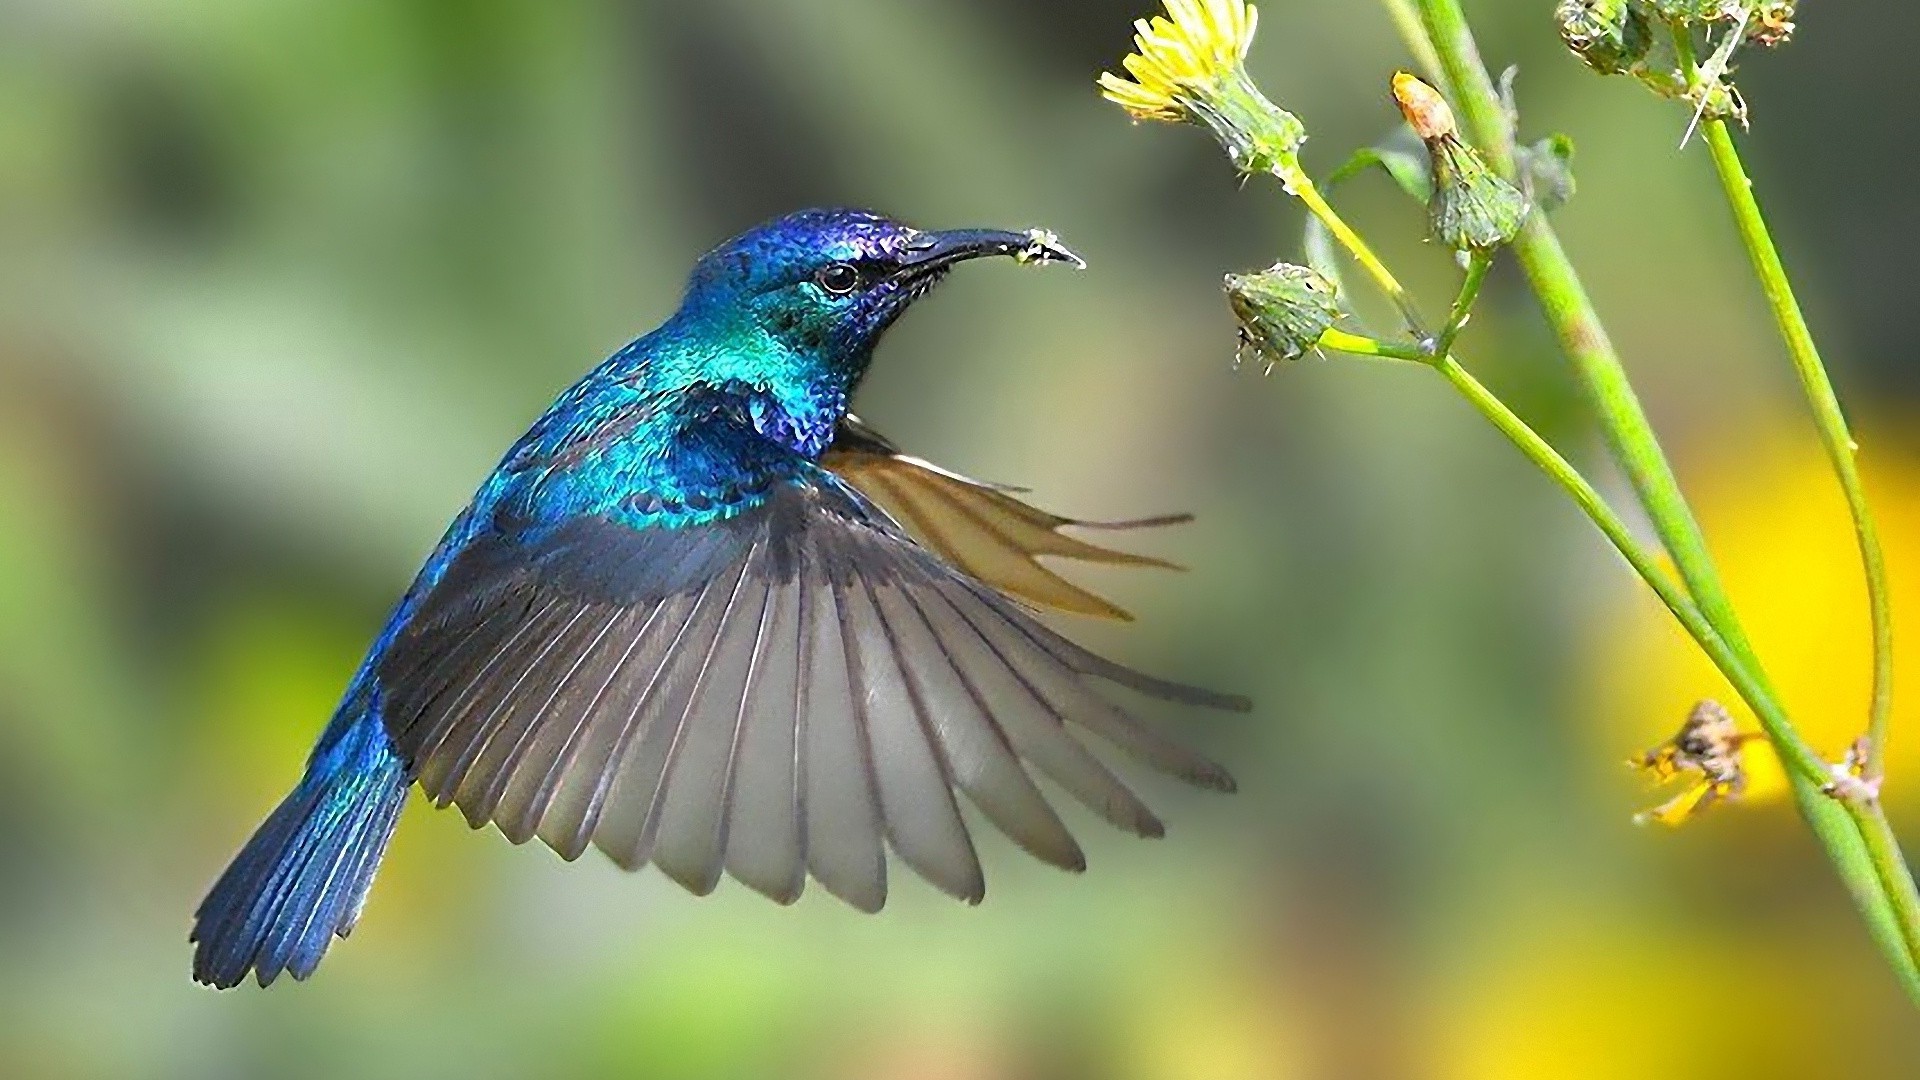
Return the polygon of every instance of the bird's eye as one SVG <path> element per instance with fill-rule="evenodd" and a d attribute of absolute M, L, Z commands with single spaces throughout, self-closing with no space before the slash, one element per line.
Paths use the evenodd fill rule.
<path fill-rule="evenodd" d="M 835 296 L 845 296 L 856 290 L 860 283 L 860 273 L 853 265 L 842 262 L 827 265 L 815 274 L 815 282 L 829 294 Z"/>

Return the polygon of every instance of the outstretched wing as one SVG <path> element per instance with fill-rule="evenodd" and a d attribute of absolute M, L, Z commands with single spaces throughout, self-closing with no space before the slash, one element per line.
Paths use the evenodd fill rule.
<path fill-rule="evenodd" d="M 1060 531 L 1065 528 L 1120 530 L 1182 523 L 1192 519 L 1186 514 L 1117 522 L 1083 522 L 1042 511 L 1015 498 L 1010 489 L 978 482 L 905 454 L 852 415 L 842 422 L 822 463 L 883 508 L 919 541 L 968 574 L 1022 600 L 1057 611 L 1130 621 L 1128 612 L 1056 574 L 1038 561 L 1036 556 L 1054 556 L 1095 563 L 1179 569 L 1171 563 L 1090 544 Z"/>
<path fill-rule="evenodd" d="M 879 909 L 886 895 L 884 846 L 949 894 L 978 902 L 985 884 L 954 793 L 964 793 L 991 822 L 1040 859 L 1077 871 L 1082 853 L 1027 773 L 1038 771 L 1122 829 L 1157 836 L 1162 824 L 1079 740 L 1098 734 L 1160 769 L 1209 788 L 1232 789 L 1225 771 L 1143 726 L 1096 692 L 1102 679 L 1163 699 L 1244 710 L 1245 700 L 1164 682 L 1101 659 L 1045 628 L 1013 602 L 931 556 L 854 494 L 827 480 L 780 485 L 761 506 L 717 524 L 640 530 L 602 519 L 577 519 L 535 540 L 482 539 L 454 561 L 378 668 L 390 735 L 437 804 L 457 803 L 475 828 L 491 820 L 516 844 L 537 835 L 569 860 L 593 843 L 629 870 L 651 862 L 695 893 L 711 891 L 723 870 L 781 903 L 797 899 L 808 873 L 856 908 Z"/>

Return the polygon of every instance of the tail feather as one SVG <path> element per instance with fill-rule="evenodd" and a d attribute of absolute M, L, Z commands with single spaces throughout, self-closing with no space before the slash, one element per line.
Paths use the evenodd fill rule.
<path fill-rule="evenodd" d="M 393 752 L 378 717 L 369 715 L 351 726 L 338 742 L 318 754 L 298 787 L 273 812 L 214 885 L 197 912 L 190 940 L 195 943 L 194 980 L 221 988 L 233 987 L 253 972 L 264 987 L 285 971 L 300 980 L 313 973 L 334 936 L 344 936 L 352 929 L 399 816 L 408 785 L 403 764 Z"/>

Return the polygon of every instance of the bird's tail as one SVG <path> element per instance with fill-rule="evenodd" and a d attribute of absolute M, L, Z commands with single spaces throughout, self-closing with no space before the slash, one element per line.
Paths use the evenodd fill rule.
<path fill-rule="evenodd" d="M 238 985 L 252 970 L 263 988 L 285 971 L 302 980 L 313 972 L 335 935 L 346 937 L 356 921 L 398 819 L 409 783 L 403 763 L 394 753 L 377 713 L 370 712 L 347 725 L 341 736 L 317 750 L 300 784 L 271 814 L 220 877 L 197 910 L 190 940 L 195 943 L 194 980 L 223 989 Z"/>

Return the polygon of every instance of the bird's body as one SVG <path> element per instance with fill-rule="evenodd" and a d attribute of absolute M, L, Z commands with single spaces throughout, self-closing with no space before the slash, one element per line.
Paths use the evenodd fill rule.
<path fill-rule="evenodd" d="M 848 416 L 848 403 L 882 331 L 956 261 L 977 256 L 1071 257 L 1040 240 L 999 232 L 922 233 L 863 211 L 805 211 L 743 235 L 701 259 L 677 314 L 570 387 L 511 449 L 442 538 L 369 650 L 295 787 L 215 884 L 195 918 L 195 978 L 219 986 L 312 972 L 332 939 L 354 926 L 410 785 L 521 842 L 537 835 L 569 859 L 593 843 L 629 869 L 651 863 L 698 893 L 712 889 L 723 870 L 783 903 L 797 897 L 808 875 L 863 910 L 885 901 L 885 845 L 946 891 L 977 901 L 984 887 L 954 791 L 1040 858 L 1078 870 L 1081 853 L 1022 768 L 1023 761 L 1125 829 L 1156 835 L 1160 824 L 1068 731 L 1070 721 L 1195 782 L 1229 788 L 1225 773 L 1141 727 L 1085 685 L 1094 676 L 1161 697 L 1232 708 L 1243 702 L 1145 677 L 1072 646 L 993 586 L 1041 606 L 1114 614 L 1033 562 L 1032 554 L 1143 562 L 1057 534 L 1061 520 L 898 454 Z"/>

